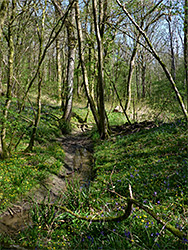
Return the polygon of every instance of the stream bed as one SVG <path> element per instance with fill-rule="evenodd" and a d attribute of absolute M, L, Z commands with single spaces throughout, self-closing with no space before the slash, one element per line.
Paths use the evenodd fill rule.
<path fill-rule="evenodd" d="M 93 163 L 92 152 L 93 152 L 91 140 L 84 134 L 72 134 L 61 138 L 57 138 L 58 143 L 61 143 L 65 154 L 64 164 L 60 171 L 58 175 L 52 175 L 41 185 L 39 189 L 35 190 L 32 195 L 32 198 L 35 202 L 40 203 L 46 198 L 52 202 L 59 198 L 59 197 L 66 189 L 66 184 L 67 180 L 78 180 L 81 188 L 83 186 L 88 186 L 90 182 L 94 177 L 93 168 Z M 31 225 L 31 221 L 29 217 L 29 210 L 31 206 L 30 202 L 26 198 L 26 200 L 14 205 L 8 209 L 3 215 L 0 215 L 0 233 L 13 234 Z M 0 243 L 0 249 L 2 249 L 26 249 L 17 245 L 7 246 L 9 247 L 4 246 L 2 247 Z"/>

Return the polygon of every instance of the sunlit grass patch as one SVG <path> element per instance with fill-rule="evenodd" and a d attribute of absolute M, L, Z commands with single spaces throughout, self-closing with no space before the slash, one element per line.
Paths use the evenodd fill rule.
<path fill-rule="evenodd" d="M 52 144 L 43 148 L 40 146 L 36 147 L 34 151 L 30 154 L 22 155 L 18 154 L 8 159 L 4 160 L 0 162 L 0 206 L 0 210 L 4 209 L 12 203 L 18 201 L 22 197 L 26 196 L 30 190 L 38 184 L 43 180 L 51 173 L 57 173 L 62 165 L 64 157 L 64 152 L 58 143 L 57 145 Z"/>
<path fill-rule="evenodd" d="M 37 178 L 39 174 L 37 168 L 33 166 L 31 166 L 27 164 L 27 160 L 24 158 L 15 157 L 0 162 L 0 184 L 1 188 L 0 209 L 3 209 L 10 205 L 10 203 L 16 200 L 25 193 L 27 193 L 37 182 Z"/>

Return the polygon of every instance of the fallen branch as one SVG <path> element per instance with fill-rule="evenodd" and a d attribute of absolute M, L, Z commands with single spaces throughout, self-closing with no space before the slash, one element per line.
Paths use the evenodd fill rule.
<path fill-rule="evenodd" d="M 161 225 L 175 236 L 182 240 L 186 240 L 187 235 L 183 232 L 182 232 L 178 229 L 177 229 L 173 226 L 167 222 L 166 222 L 150 209 L 147 207 L 143 205 L 132 197 L 132 193 L 131 187 L 129 184 L 130 197 L 132 198 L 127 198 L 120 196 L 127 201 L 127 205 L 123 214 L 124 215 L 116 216 L 112 216 L 104 217 L 101 215 L 96 217 L 96 215 L 86 216 L 84 216 L 77 214 L 74 212 L 63 206 L 61 208 L 66 212 L 70 214 L 79 219 L 87 221 L 97 222 L 106 221 L 104 222 L 113 221 L 119 221 L 119 222 L 127 219 L 131 215 L 132 209 L 133 204 L 142 209 L 151 216 L 157 221 L 157 223 L 161 224 Z"/>

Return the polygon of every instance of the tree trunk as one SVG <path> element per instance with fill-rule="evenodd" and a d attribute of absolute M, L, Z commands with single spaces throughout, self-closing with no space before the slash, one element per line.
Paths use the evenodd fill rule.
<path fill-rule="evenodd" d="M 107 123 L 105 111 L 104 96 L 104 83 L 103 56 L 104 51 L 103 50 L 103 44 L 101 36 L 103 37 L 103 33 L 101 34 L 98 22 L 97 19 L 97 4 L 96 0 L 92 0 L 93 8 L 94 21 L 96 37 L 97 38 L 98 54 L 98 80 L 99 98 L 99 112 L 100 122 L 99 120 L 100 125 L 99 130 L 100 136 L 102 139 L 106 139 L 104 138 L 107 137 Z M 104 14 L 102 13 L 101 15 L 103 16 Z"/>
<path fill-rule="evenodd" d="M 5 140 L 6 136 L 6 125 L 8 116 L 8 112 L 10 105 L 12 96 L 13 78 L 13 72 L 14 54 L 14 50 L 13 31 L 13 23 L 15 18 L 16 4 L 16 0 L 12 0 L 11 13 L 8 29 L 8 78 L 7 85 L 6 98 L 4 107 L 3 112 L 3 118 L 1 122 L 1 135 L 0 133 L 1 141 L 1 149 L 0 156 L 1 158 L 5 158 L 9 156 L 9 154 Z"/>
<path fill-rule="evenodd" d="M 184 23 L 184 59 L 185 69 L 185 73 L 186 79 L 185 77 L 186 83 L 186 89 L 187 105 L 187 110 L 188 108 L 188 0 L 185 0 L 185 12 L 184 16 L 185 14 L 184 20 L 185 18 Z"/>
<path fill-rule="evenodd" d="M 57 86 L 58 90 L 57 88 L 58 96 L 58 104 L 62 105 L 61 104 L 61 100 L 62 86 L 62 72 L 61 57 L 60 44 L 60 40 L 58 36 L 56 39 L 56 62 L 57 78 Z M 60 11 L 59 8 L 58 10 L 56 4 L 55 7 L 55 14 L 57 21 L 59 16 Z M 61 10 L 61 3 L 60 1 L 56 1 L 58 2 L 56 3 L 59 7 Z"/>
<path fill-rule="evenodd" d="M 86 93 L 94 119 L 96 123 L 98 130 L 100 129 L 99 120 L 95 104 L 93 99 L 90 93 L 87 70 L 85 65 L 85 61 L 83 47 L 83 38 L 81 25 L 80 20 L 80 13 L 79 9 L 78 0 L 76 0 L 76 8 L 75 6 L 76 14 L 76 19 L 77 31 L 78 39 L 79 51 L 79 55 L 82 72 L 83 77 L 83 81 Z"/>
<path fill-rule="evenodd" d="M 146 64 L 144 59 L 144 55 L 142 53 L 141 57 L 142 61 L 141 66 L 142 64 L 141 71 L 141 78 L 142 92 L 142 98 L 144 99 L 146 96 Z"/>
<path fill-rule="evenodd" d="M 128 107 L 129 109 L 131 98 L 131 85 L 132 77 L 134 72 L 135 64 L 135 60 L 139 45 L 139 41 L 141 36 L 140 32 L 137 37 L 136 43 L 133 50 L 131 58 L 129 67 L 129 71 L 127 85 L 127 93 L 125 103 L 125 110 L 127 111 Z"/>
<path fill-rule="evenodd" d="M 139 102 L 141 94 L 140 93 L 140 65 L 137 65 L 136 68 L 136 87 L 137 99 Z"/>
<path fill-rule="evenodd" d="M 9 3 L 9 0 L 3 0 L 0 6 L 0 36 L 1 38 L 2 31 L 2 27 L 4 23 L 5 18 L 6 16 Z"/>
<path fill-rule="evenodd" d="M 76 45 L 76 41 L 74 33 L 75 19 L 75 9 L 73 8 L 71 13 L 70 16 L 69 22 L 67 24 L 68 45 L 68 59 L 67 72 L 66 91 L 65 89 L 66 95 L 66 100 L 64 113 L 63 118 L 65 121 L 69 122 L 71 117 L 73 100 L 73 85 L 74 75 L 75 59 Z"/>
<path fill-rule="evenodd" d="M 40 69 L 38 75 L 38 87 L 37 104 L 37 113 L 35 118 L 34 125 L 32 131 L 31 138 L 30 136 L 30 141 L 28 146 L 25 150 L 26 152 L 31 151 L 32 151 L 33 148 L 38 126 L 40 121 L 41 111 L 41 97 L 42 91 L 41 86 L 42 88 L 43 74 L 42 69 Z M 38 60 L 39 61 L 41 60 L 43 47 L 44 41 L 44 25 L 46 14 L 47 0 L 45 0 L 45 6 L 42 15 L 42 21 L 41 28 L 38 27 L 38 33 L 40 44 Z"/>
<path fill-rule="evenodd" d="M 171 25 L 171 18 L 169 17 L 166 19 L 168 23 L 169 32 L 170 44 L 171 60 L 171 74 L 175 82 L 176 78 L 176 74 L 175 59 L 174 51 L 173 40 L 173 33 Z"/>

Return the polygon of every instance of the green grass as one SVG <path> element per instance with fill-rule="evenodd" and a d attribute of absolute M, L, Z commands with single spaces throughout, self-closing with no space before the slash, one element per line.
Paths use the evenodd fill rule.
<path fill-rule="evenodd" d="M 129 196 L 128 185 L 131 184 L 134 198 L 151 208 L 158 214 L 168 222 L 185 232 L 188 230 L 187 222 L 188 208 L 188 187 L 187 183 L 188 177 L 188 137 L 187 128 L 184 123 L 178 122 L 179 123 L 164 124 L 156 128 L 141 131 L 137 133 L 129 135 L 116 136 L 111 140 L 98 144 L 95 149 L 95 168 L 97 172 L 97 176 L 95 180 L 96 189 L 98 189 L 100 200 L 109 203 L 111 208 L 121 210 L 122 200 L 113 194 L 109 194 L 108 190 L 112 190 L 121 195 L 127 197 Z M 157 249 L 158 244 L 161 248 L 170 249 L 182 249 L 183 245 L 179 240 L 168 233 L 149 216 L 145 212 L 135 208 L 133 215 L 129 220 L 127 228 L 135 243 L 132 243 L 132 248 L 139 249 L 146 247 L 146 249 Z"/>
<path fill-rule="evenodd" d="M 48 177 L 50 173 L 58 173 L 59 169 L 62 164 L 64 153 L 61 147 L 57 144 L 51 144 L 51 145 L 44 147 L 39 146 L 35 148 L 35 149 L 32 153 L 28 155 L 24 155 L 20 156 L 20 154 L 14 155 L 14 157 L 1 161 L 0 164 L 0 210 L 1 211 L 7 208 L 10 204 L 15 202 L 27 196 L 29 191 L 35 186 L 40 184 L 41 181 Z"/>

